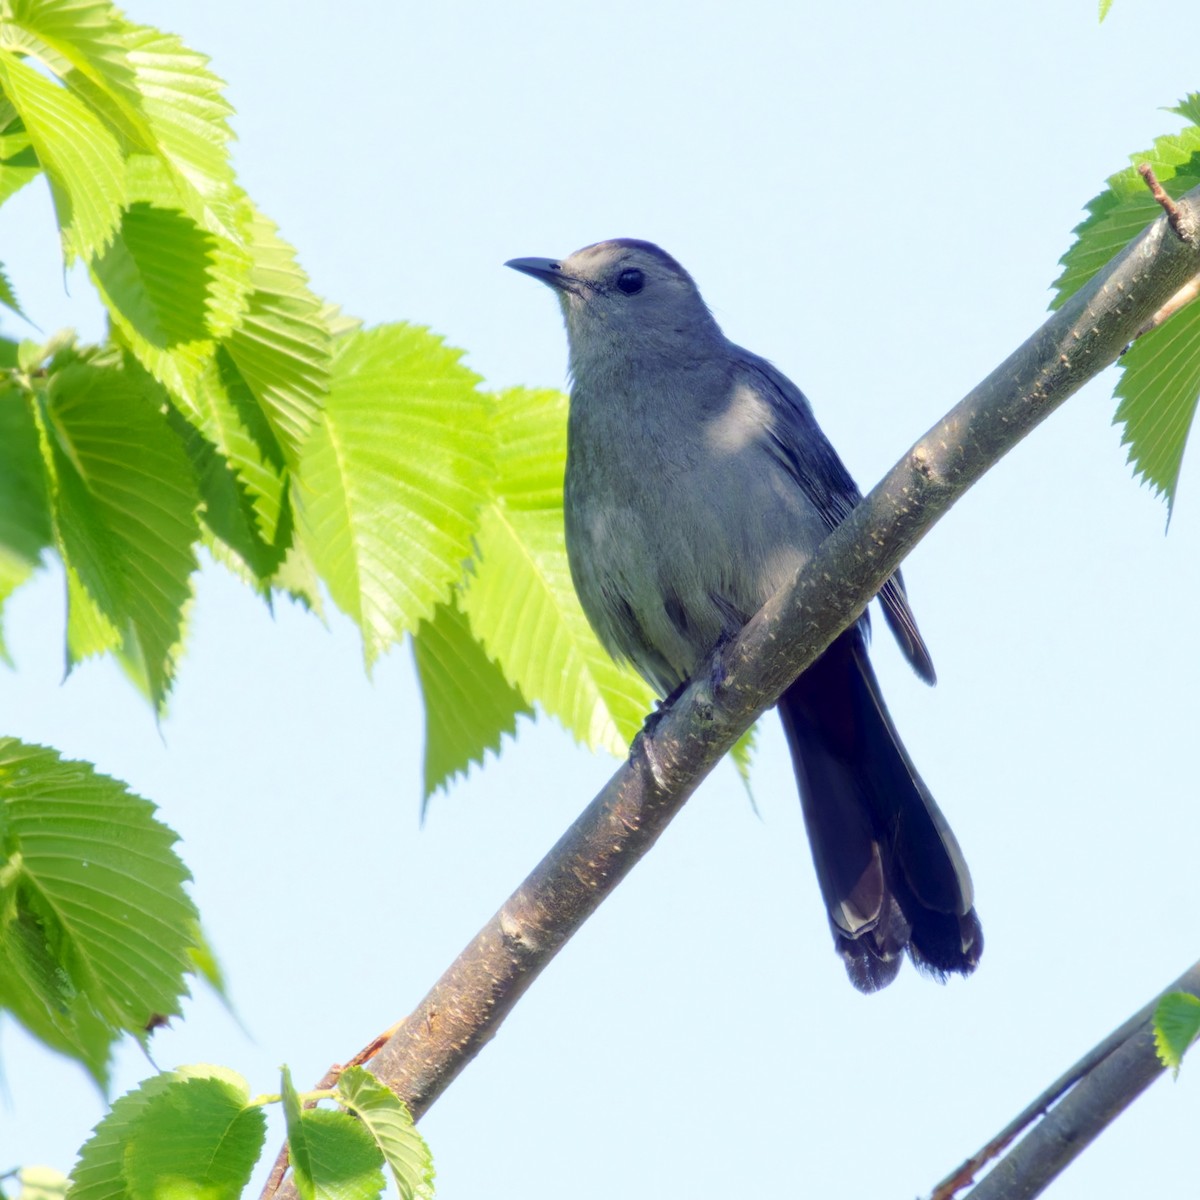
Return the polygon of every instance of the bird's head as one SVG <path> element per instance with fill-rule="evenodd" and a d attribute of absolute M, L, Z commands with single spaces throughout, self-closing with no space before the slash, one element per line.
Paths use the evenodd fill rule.
<path fill-rule="evenodd" d="M 577 375 L 582 361 L 593 357 L 635 356 L 642 352 L 661 355 L 695 354 L 710 337 L 722 337 L 691 276 L 672 256 L 650 242 L 622 237 L 587 246 L 564 259 L 522 258 L 510 260 L 506 265 L 542 281 L 556 291 L 563 311 L 570 344 L 572 369 Z"/>

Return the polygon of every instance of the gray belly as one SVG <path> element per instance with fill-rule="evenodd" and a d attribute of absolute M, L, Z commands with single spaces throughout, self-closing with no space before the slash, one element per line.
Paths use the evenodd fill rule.
<path fill-rule="evenodd" d="M 734 632 L 806 561 L 827 530 L 819 515 L 784 469 L 757 442 L 728 448 L 715 456 L 709 444 L 691 453 L 679 442 L 638 445 L 639 455 L 591 456 L 579 454 L 573 437 L 564 497 L 567 546 L 572 576 L 583 607 L 600 640 L 614 657 L 627 660 L 662 694 L 669 693 L 697 670 L 723 634 Z M 609 464 L 612 458 L 637 462 L 636 468 L 614 471 Z"/>

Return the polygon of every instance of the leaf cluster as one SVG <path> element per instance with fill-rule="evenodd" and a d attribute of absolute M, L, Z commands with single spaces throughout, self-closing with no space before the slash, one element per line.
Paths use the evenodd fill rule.
<path fill-rule="evenodd" d="M 1122 439 L 1136 473 L 1167 501 L 1169 511 L 1176 497 L 1185 447 L 1200 396 L 1200 304 L 1192 303 L 1136 341 L 1120 360 L 1121 375 L 1115 390 L 1120 401 L 1113 421 L 1123 426 Z M 1200 93 L 1194 93 L 1169 111 L 1188 122 L 1180 132 L 1157 138 L 1150 150 L 1130 156 L 1132 165 L 1110 177 L 1107 188 L 1087 204 L 1088 217 L 1075 228 L 1075 241 L 1060 261 L 1062 270 L 1054 285 L 1056 293 L 1053 307 L 1059 307 L 1162 211 L 1136 168 L 1148 163 L 1168 194 L 1175 198 L 1200 183 Z"/>
<path fill-rule="evenodd" d="M 313 292 L 292 248 L 237 184 L 229 157 L 231 110 L 205 58 L 172 36 L 131 21 L 106 0 L 0 0 L 0 204 L 42 177 L 60 228 L 64 263 L 82 263 L 109 318 L 110 336 L 100 345 L 81 344 L 69 330 L 37 340 L 0 333 L 0 606 L 37 571 L 58 560 L 66 585 L 65 655 L 69 669 L 93 655 L 112 654 L 160 715 L 165 710 L 186 640 L 188 609 L 202 550 L 242 578 L 269 605 L 284 595 L 318 612 L 330 600 L 358 624 L 368 667 L 409 636 L 427 706 L 426 796 L 484 756 L 538 704 L 589 745 L 622 751 L 651 702 L 648 688 L 601 650 L 576 600 L 566 565 L 560 514 L 567 404 L 559 392 L 487 393 L 456 351 L 427 329 L 399 322 L 365 330 Z M 140 1038 L 179 1011 L 189 971 L 220 982 L 185 887 L 188 876 L 152 806 L 115 781 L 50 749 L 0 739 L 0 1004 L 41 1040 L 78 1060 L 104 1086 L 113 1041 L 127 1032 Z M 0 301 L 11 313 L 3 328 L 24 317 L 15 286 L 0 268 Z M 383 1101 L 363 1091 L 358 1117 Z"/>
<path fill-rule="evenodd" d="M 485 393 L 456 350 L 422 327 L 398 323 L 365 330 L 314 295 L 291 247 L 237 185 L 228 155 L 230 109 L 205 59 L 169 35 L 132 23 L 103 0 L 5 0 L 0 7 L 0 203 L 39 175 L 46 177 L 59 221 L 65 261 L 83 261 L 111 320 L 110 342 L 81 347 L 68 332 L 43 342 L 0 340 L 0 604 L 52 554 L 65 566 L 68 600 L 65 642 L 68 667 L 95 653 L 113 653 L 161 713 L 175 678 L 200 546 L 270 601 L 281 592 L 319 611 L 325 594 L 359 625 L 367 665 L 411 634 L 429 713 L 426 795 L 477 760 L 537 702 L 590 745 L 622 750 L 650 702 L 646 686 L 606 659 L 574 598 L 562 546 L 560 501 L 565 452 L 565 399 L 553 392 Z M 21 312 L 7 280 L 0 299 Z"/>
<path fill-rule="evenodd" d="M 211 1066 L 194 1066 L 160 1073 L 117 1100 L 82 1148 L 69 1180 L 42 1172 L 21 1171 L 22 1199 L 68 1195 L 74 1200 L 108 1200 L 113 1197 L 145 1200 L 170 1195 L 232 1200 L 241 1195 L 264 1148 L 267 1130 L 264 1104 L 282 1101 L 287 1122 L 291 1167 L 303 1200 L 372 1200 L 383 1193 L 385 1166 L 402 1200 L 432 1200 L 434 1171 L 431 1155 L 403 1103 L 361 1066 L 346 1069 L 330 1090 L 301 1097 L 284 1068 L 281 1097 L 251 1097 L 246 1081 L 234 1072 Z M 319 1108 L 321 1101 L 336 1101 L 337 1108 Z"/>

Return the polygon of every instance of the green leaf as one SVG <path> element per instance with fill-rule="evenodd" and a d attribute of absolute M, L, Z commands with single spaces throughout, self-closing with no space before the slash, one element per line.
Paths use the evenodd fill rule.
<path fill-rule="evenodd" d="M 209 1076 L 193 1076 L 173 1080 L 148 1103 L 138 1119 L 135 1135 L 127 1141 L 124 1165 L 131 1195 L 144 1197 L 170 1197 L 238 1200 L 265 1143 L 265 1118 L 261 1107 L 248 1105 L 246 1082 L 228 1072 Z"/>
<path fill-rule="evenodd" d="M 48 495 L 30 394 L 19 388 L 0 385 L 0 611 L 11 593 L 32 574 L 52 540 Z M 0 657 L 7 659 L 3 638 L 0 633 Z"/>
<path fill-rule="evenodd" d="M 1200 92 L 1190 94 L 1176 106 L 1167 110 L 1176 114 L 1195 125 L 1200 125 Z"/>
<path fill-rule="evenodd" d="M 134 370 L 77 363 L 52 372 L 47 391 L 46 438 L 55 481 L 53 503 L 60 552 L 106 620 L 121 634 L 121 648 L 128 661 L 144 663 L 146 688 L 156 708 L 161 709 L 171 682 L 176 648 L 181 638 L 184 606 L 190 597 L 190 576 L 196 565 L 193 542 L 197 535 L 196 511 L 199 500 L 188 460 L 163 416 L 161 395 L 149 379 Z"/>
<path fill-rule="evenodd" d="M 124 339 L 144 367 L 175 394 L 190 394 L 214 349 L 207 323 L 211 269 L 217 241 L 182 211 L 139 202 L 131 205 L 121 216 L 120 227 L 109 248 L 92 263 L 92 277 L 108 310 Z"/>
<path fill-rule="evenodd" d="M 232 136 L 227 119 L 234 111 L 222 95 L 223 81 L 207 69 L 209 58 L 185 46 L 176 36 L 126 22 L 124 42 L 136 74 L 137 95 L 126 94 L 125 111 L 136 117 L 139 107 L 148 122 L 150 134 L 143 144 L 164 158 L 180 181 L 191 212 L 207 227 L 237 241 L 240 235 L 240 200 L 227 150 Z"/>
<path fill-rule="evenodd" d="M 105 616 L 82 583 L 75 567 L 65 563 L 67 595 L 66 670 L 92 657 L 119 650 L 122 643 L 121 633 Z"/>
<path fill-rule="evenodd" d="M 290 1160 L 296 1189 L 302 1200 L 373 1200 L 382 1193 L 385 1183 L 382 1171 L 383 1155 L 371 1134 L 362 1123 L 344 1113 L 302 1107 L 288 1072 L 284 1067 L 282 1093 L 286 1119 Z"/>
<path fill-rule="evenodd" d="M 28 134 L 19 120 L 14 120 L 0 135 L 0 205 L 40 174 L 42 168 L 32 147 Z"/>
<path fill-rule="evenodd" d="M 313 1168 L 307 1134 L 303 1122 L 303 1109 L 291 1077 L 290 1069 L 286 1065 L 281 1068 L 281 1100 L 286 1122 L 289 1162 L 297 1192 L 302 1200 L 313 1200 L 315 1193 L 313 1182 Z"/>
<path fill-rule="evenodd" d="M 1175 500 L 1185 447 L 1200 395 L 1200 304 L 1192 303 L 1134 343 L 1121 360 L 1121 375 L 1115 391 L 1120 401 L 1114 420 L 1124 426 L 1121 443 L 1129 446 L 1129 459 L 1137 473 L 1159 493 L 1165 494 L 1170 512 Z"/>
<path fill-rule="evenodd" d="M 230 1003 L 226 981 L 217 956 L 198 920 L 193 922 L 190 931 L 190 943 L 188 954 L 191 973 L 203 978 L 229 1009 Z"/>
<path fill-rule="evenodd" d="M 477 564 L 460 601 L 474 633 L 512 685 L 529 700 L 537 702 L 588 745 L 622 755 L 654 700 L 652 690 L 629 669 L 615 665 L 594 635 L 575 594 L 566 557 L 561 503 L 566 441 L 566 397 L 554 392 L 514 389 L 499 397 L 492 423 L 499 474 L 495 501 L 485 509 L 477 540 Z"/>
<path fill-rule="evenodd" d="M 499 751 L 502 734 L 514 734 L 517 716 L 533 714 L 518 688 L 513 687 L 477 641 L 456 602 L 452 601 L 438 606 L 430 620 L 421 622 L 413 638 L 413 652 L 425 704 L 424 804 L 456 774 L 465 774 L 472 762 L 482 764 L 486 750 Z"/>
<path fill-rule="evenodd" d="M 1099 22 L 1102 23 L 1110 11 L 1113 0 L 1099 0 Z"/>
<path fill-rule="evenodd" d="M 306 548 L 295 540 L 289 548 L 282 565 L 271 578 L 272 589 L 283 594 L 320 618 L 324 620 L 323 598 L 319 577 Z"/>
<path fill-rule="evenodd" d="M 247 1183 L 264 1144 L 266 1129 L 262 1108 L 249 1102 L 248 1087 L 240 1076 L 217 1067 L 195 1066 L 157 1074 L 117 1100 L 82 1148 L 71 1176 L 71 1200 L 111 1200 L 155 1197 L 164 1200 L 237 1200 Z"/>
<path fill-rule="evenodd" d="M 360 625 L 367 664 L 433 612 L 460 576 L 493 471 L 486 429 L 487 399 L 476 390 L 477 378 L 460 363 L 461 353 L 420 327 L 397 324 L 350 334 L 339 341 L 326 410 L 305 446 L 296 478 L 297 516 L 303 542 L 337 605 Z"/>
<path fill-rule="evenodd" d="M 268 542 L 260 530 L 258 505 L 266 503 L 262 496 L 253 494 L 226 456 L 173 408 L 167 418 L 190 458 L 202 500 L 201 518 L 214 538 L 219 539 L 224 549 L 217 552 L 235 556 L 236 564 L 249 583 L 264 595 L 269 594 L 269 583 L 282 564 L 292 539 L 292 523 L 285 481 L 281 479 L 273 519 L 274 541 Z"/>
<path fill-rule="evenodd" d="M 1131 156 L 1131 166 L 1111 176 L 1106 189 L 1087 204 L 1088 217 L 1074 229 L 1075 241 L 1060 260 L 1063 270 L 1054 284 L 1057 293 L 1050 307 L 1056 308 L 1090 279 L 1162 212 L 1137 171 L 1137 165 L 1148 162 L 1168 193 L 1176 197 L 1200 182 L 1200 128 L 1195 124 L 1200 95 L 1192 95 L 1173 111 L 1193 122 L 1178 133 L 1158 138 L 1150 150 Z"/>
<path fill-rule="evenodd" d="M 318 416 L 330 385 L 333 345 L 325 305 L 310 291 L 305 273 L 296 262 L 293 248 L 281 238 L 272 222 L 255 211 L 250 230 L 253 259 L 249 276 L 250 293 L 246 312 L 225 343 L 228 354 L 250 393 L 257 399 L 289 466 L 296 465 L 303 445 Z"/>
<path fill-rule="evenodd" d="M 0 266 L 0 303 L 22 318 L 28 320 L 17 299 L 15 292 L 9 279 L 1 264 Z"/>
<path fill-rule="evenodd" d="M 254 255 L 241 282 L 236 277 L 237 262 L 227 261 L 215 241 L 208 273 L 212 289 L 206 298 L 197 287 L 191 312 L 210 328 L 192 329 L 193 338 L 163 352 L 125 325 L 121 327 L 143 363 L 166 385 L 184 416 L 194 424 L 236 477 L 238 523 L 248 516 L 253 525 L 229 543 L 246 568 L 261 580 L 281 564 L 292 542 L 292 516 L 288 494 L 288 475 L 328 392 L 332 353 L 332 339 L 325 306 L 311 293 L 290 249 L 266 219 L 255 213 L 250 221 Z M 235 493 L 222 482 L 221 509 L 230 515 Z M 271 549 L 253 553 L 248 541 L 256 538 Z M 166 295 L 177 295 L 179 284 L 164 278 Z M 178 254 L 166 262 L 164 270 L 176 268 Z M 224 530 L 235 533 L 226 520 Z"/>
<path fill-rule="evenodd" d="M 432 1200 L 434 1171 L 432 1157 L 427 1145 L 414 1126 L 410 1113 L 399 1097 L 360 1065 L 343 1070 L 337 1085 L 339 1100 L 359 1118 L 384 1156 L 402 1200 Z"/>
<path fill-rule="evenodd" d="M 26 34 L 20 48 L 39 57 L 112 128 L 131 149 L 156 155 L 170 173 L 186 210 L 205 228 L 239 241 L 239 202 L 228 154 L 230 106 L 222 94 L 223 82 L 207 69 L 208 58 L 187 48 L 176 36 L 127 21 L 108 0 L 12 0 L 10 20 Z"/>
<path fill-rule="evenodd" d="M 105 1080 L 108 1045 L 122 1031 L 143 1034 L 157 1019 L 178 1013 L 196 913 L 182 886 L 190 876 L 172 848 L 177 836 L 154 817 L 154 806 L 83 762 L 63 760 L 54 750 L 0 738 L 0 1000 L 34 1035 L 83 1062 L 100 1082 Z"/>
<path fill-rule="evenodd" d="M 289 472 L 282 447 L 257 401 L 226 347 L 222 347 L 203 381 L 197 400 L 204 430 L 211 431 L 215 444 L 226 457 L 252 499 L 253 520 L 261 535 L 269 540 L 276 539 L 281 518 L 288 507 Z"/>
<path fill-rule="evenodd" d="M 68 262 L 81 255 L 86 257 L 104 250 L 116 230 L 124 197 L 124 165 L 116 139 L 78 98 L 34 70 L 8 51 L 0 50 L 0 85 L 21 116 L 31 144 L 49 180 Z"/>
<path fill-rule="evenodd" d="M 1164 996 L 1157 1006 L 1154 1018 L 1154 1034 L 1157 1053 L 1164 1065 L 1178 1073 L 1184 1055 L 1200 1034 L 1200 999 L 1188 993 L 1175 992 Z"/>
<path fill-rule="evenodd" d="M 752 808 L 757 815 L 758 810 L 751 784 L 751 768 L 756 748 L 759 727 L 756 722 L 738 740 L 729 752 L 729 756 L 742 783 Z"/>
<path fill-rule="evenodd" d="M 1172 316 L 1159 328 L 1137 340 L 1120 361 L 1121 377 L 1116 389 L 1120 401 L 1115 420 L 1124 425 L 1122 443 L 1129 446 L 1129 459 L 1138 474 L 1167 499 L 1169 513 L 1176 493 L 1185 445 L 1200 392 L 1200 308 L 1194 303 Z M 1052 307 L 1059 306 L 1103 267 L 1162 212 L 1135 167 L 1148 162 L 1169 195 L 1178 196 L 1200 181 L 1200 93 L 1191 95 L 1172 111 L 1191 123 L 1178 133 L 1158 138 L 1148 152 L 1131 156 L 1134 165 L 1110 177 L 1107 189 L 1088 203 L 1089 216 L 1075 229 L 1076 240 L 1060 261 L 1064 269 L 1055 284 L 1057 292 Z"/>

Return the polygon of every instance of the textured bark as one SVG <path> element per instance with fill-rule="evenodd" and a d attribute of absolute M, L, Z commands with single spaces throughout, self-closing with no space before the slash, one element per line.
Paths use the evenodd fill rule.
<path fill-rule="evenodd" d="M 856 619 L 902 560 L 976 480 L 1090 378 L 1114 361 L 1144 323 L 1200 269 L 1200 251 L 1171 232 L 1165 216 L 1153 224 L 914 445 L 824 544 L 797 577 L 759 612 L 733 643 L 722 648 L 707 671 L 658 714 L 636 742 L 633 753 L 539 865 L 465 949 L 369 1064 L 419 1118 L 495 1032 L 526 988 L 653 843 L 709 771 L 792 680 Z M 1200 187 L 1177 202 L 1188 220 L 1200 220 Z"/>

